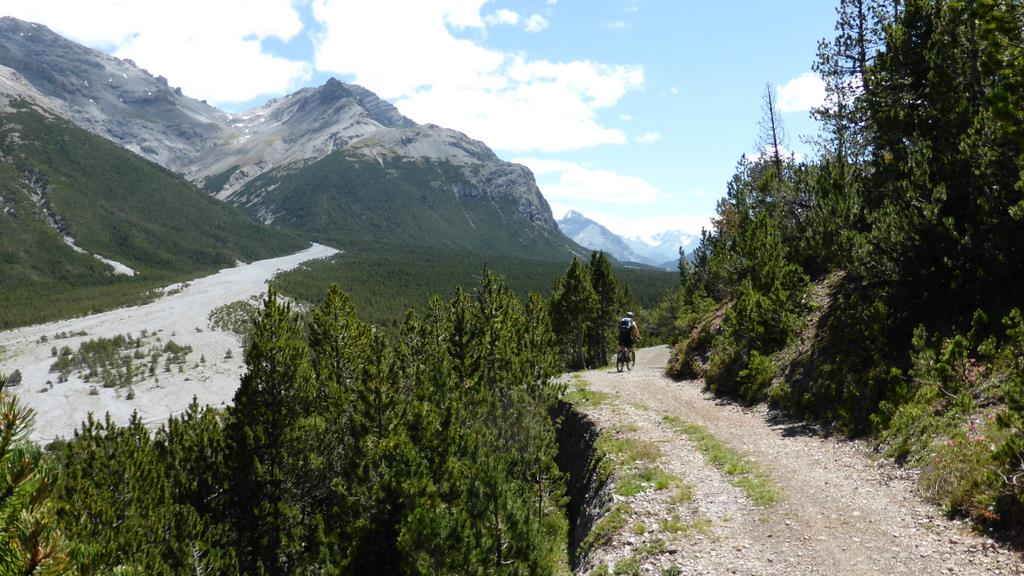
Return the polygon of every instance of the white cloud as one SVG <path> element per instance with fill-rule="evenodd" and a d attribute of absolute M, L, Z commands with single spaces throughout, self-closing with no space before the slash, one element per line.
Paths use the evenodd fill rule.
<path fill-rule="evenodd" d="M 790 80 L 778 88 L 779 108 L 780 112 L 787 112 L 806 111 L 819 106 L 825 101 L 826 93 L 824 81 L 817 74 L 808 72 Z"/>
<path fill-rule="evenodd" d="M 553 217 L 557 220 L 559 220 L 564 217 L 571 208 L 568 206 L 560 203 L 554 202 L 549 202 Z"/>
<path fill-rule="evenodd" d="M 647 132 L 639 136 L 634 138 L 634 142 L 644 144 L 653 143 L 659 141 L 661 138 L 661 134 L 656 132 Z"/>
<path fill-rule="evenodd" d="M 634 117 L 630 114 L 620 114 L 620 119 L 624 121 L 631 121 Z"/>
<path fill-rule="evenodd" d="M 628 140 L 621 130 L 603 127 L 597 122 L 593 108 L 568 86 L 554 82 L 516 85 L 513 89 L 502 91 L 437 88 L 423 91 L 397 102 L 398 107 L 412 119 L 422 122 L 430 122 L 460 130 L 500 150 L 519 151 L 538 150 L 548 152 L 581 149 L 602 144 L 623 144 Z"/>
<path fill-rule="evenodd" d="M 484 19 L 487 24 L 494 25 L 516 25 L 520 20 L 519 14 L 511 10 L 505 9 L 499 9 L 498 11 L 485 17 Z"/>
<path fill-rule="evenodd" d="M 354 77 L 354 81 L 393 101 L 403 113 L 417 121 L 434 123 L 459 130 L 503 151 L 555 151 L 577 149 L 603 144 L 622 144 L 628 140 L 622 131 L 599 124 L 597 110 L 615 105 L 628 91 L 642 88 L 645 74 L 641 66 L 610 66 L 587 61 L 551 62 L 485 48 L 477 43 L 453 35 L 452 14 L 460 14 L 459 22 L 482 29 L 486 22 L 478 17 L 474 25 L 473 10 L 479 11 L 487 0 L 437 0 L 429 2 L 409 2 L 405 0 L 376 0 L 370 3 L 347 0 L 312 0 L 313 14 L 326 30 L 317 42 L 316 63 L 319 70 Z M 387 27 L 368 27 L 365 22 L 389 22 Z M 397 13 L 405 14 L 401 19 L 392 18 Z"/>
<path fill-rule="evenodd" d="M 538 181 L 538 185 L 547 200 L 562 201 L 586 201 L 615 204 L 645 204 L 653 202 L 661 195 L 657 189 L 641 178 L 633 176 L 622 175 L 611 171 L 592 168 L 574 162 L 531 158 L 525 158 L 514 161 L 525 165 L 533 171 Z"/>
<path fill-rule="evenodd" d="M 621 30 L 627 28 L 627 22 L 620 20 L 616 21 L 610 22 L 605 22 L 604 27 L 610 30 Z"/>
<path fill-rule="evenodd" d="M 471 41 L 454 37 L 448 27 L 483 27 L 483 20 L 479 18 L 479 10 L 485 0 L 446 0 L 435 2 L 407 2 L 403 0 L 376 0 L 372 2 L 354 2 L 346 0 L 312 0 L 313 16 L 323 25 L 324 31 L 316 44 L 315 63 L 318 70 L 354 76 L 356 82 L 386 98 L 406 96 L 432 85 L 460 86 L 468 89 L 499 88 L 502 80 L 497 74 L 504 60 L 503 54 L 479 46 Z M 475 5 L 476 19 L 466 7 L 467 1 Z M 368 26 L 368 22 L 387 22 L 387 26 Z"/>
<path fill-rule="evenodd" d="M 575 61 L 567 63 L 555 63 L 545 60 L 526 61 L 522 56 L 515 56 L 508 66 L 507 74 L 510 79 L 521 84 L 558 84 L 564 86 L 580 96 L 583 101 L 595 108 L 603 108 L 612 106 L 622 98 L 628 90 L 639 88 L 644 84 L 644 73 L 642 67 L 634 66 L 612 66 L 597 64 L 587 61 Z"/>
<path fill-rule="evenodd" d="M 280 93 L 297 87 L 311 76 L 311 67 L 306 63 L 271 55 L 262 48 L 261 41 L 273 38 L 287 42 L 302 31 L 302 22 L 291 0 L 264 0 L 254 10 L 251 0 L 180 0 L 174 3 L 152 0 L 89 0 L 4 0 L 3 14 L 43 23 L 58 33 L 84 44 L 110 51 L 119 57 L 131 59 L 155 75 L 164 75 L 172 86 L 180 86 L 187 95 L 220 103 L 242 102 L 262 94 Z"/>
<path fill-rule="evenodd" d="M 533 14 L 528 19 L 526 23 L 525 29 L 527 32 L 536 33 L 544 30 L 550 26 L 548 20 L 539 14 Z"/>

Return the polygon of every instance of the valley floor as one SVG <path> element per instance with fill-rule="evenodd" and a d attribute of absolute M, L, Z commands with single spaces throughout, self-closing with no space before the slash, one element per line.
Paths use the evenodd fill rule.
<path fill-rule="evenodd" d="M 69 437 L 90 412 L 100 421 L 107 413 L 119 424 L 125 424 L 134 410 L 148 424 L 155 425 L 184 410 L 194 397 L 203 405 L 221 406 L 231 401 L 243 371 L 243 354 L 240 337 L 233 333 L 214 329 L 209 324 L 210 311 L 235 301 L 256 301 L 274 275 L 310 260 L 329 257 L 338 251 L 315 243 L 306 250 L 287 256 L 259 261 L 223 270 L 210 276 L 164 289 L 166 295 L 149 304 L 115 310 L 89 316 L 0 332 L 0 372 L 10 373 L 18 369 L 22 374 L 22 384 L 7 389 L 36 411 L 36 421 L 31 436 L 37 442 L 45 443 L 57 437 Z M 144 333 L 149 334 L 149 341 L 163 346 L 169 341 L 192 348 L 182 369 L 162 370 L 132 387 L 134 397 L 130 399 L 125 388 L 107 388 L 86 382 L 74 374 L 64 383 L 49 369 L 55 360 L 51 350 L 66 346 L 74 350 L 84 341 L 130 334 L 137 339 Z"/>
<path fill-rule="evenodd" d="M 762 407 L 747 409 L 719 400 L 704 392 L 700 381 L 675 382 L 662 375 L 669 349 L 662 347 L 637 351 L 637 365 L 631 373 L 618 373 L 612 368 L 573 375 L 569 385 L 589 389 L 597 399 L 576 406 L 595 422 L 604 435 L 657 445 L 653 465 L 675 477 L 683 491 L 646 484 L 638 495 L 617 486 L 629 475 L 619 469 L 613 477 L 614 503 L 609 507 L 623 514 L 606 543 L 593 552 L 579 573 L 822 575 L 1024 574 L 1024 555 L 971 530 L 968 523 L 950 520 L 916 493 L 913 473 L 875 456 L 865 442 L 821 437 L 803 425 L 778 421 Z M 768 476 L 780 495 L 774 504 L 756 506 L 736 480 L 710 464 L 694 442 L 671 424 L 694 423 L 747 458 Z"/>

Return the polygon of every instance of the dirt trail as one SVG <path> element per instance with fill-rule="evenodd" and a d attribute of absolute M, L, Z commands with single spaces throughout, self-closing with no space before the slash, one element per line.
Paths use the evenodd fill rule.
<path fill-rule="evenodd" d="M 703 391 L 699 381 L 675 382 L 661 375 L 669 353 L 664 347 L 638 351 L 636 368 L 630 373 L 617 373 L 614 368 L 582 373 L 589 389 L 611 394 L 614 401 L 583 409 L 603 428 L 629 429 L 631 436 L 659 443 L 662 455 L 656 464 L 692 485 L 693 501 L 668 507 L 684 521 L 707 529 L 673 534 L 658 533 L 658 518 L 670 513 L 658 509 L 658 496 L 649 492 L 629 498 L 633 518 L 613 541 L 592 557 L 585 571 L 605 562 L 610 568 L 632 556 L 640 560 L 641 572 L 657 574 L 820 574 L 837 575 L 1024 574 L 1024 556 L 974 532 L 963 522 L 950 521 L 916 494 L 912 473 L 873 457 L 865 443 L 815 436 L 799 425 L 774 422 L 763 408 L 745 409 L 718 400 Z M 709 465 L 689 439 L 669 429 L 661 420 L 667 414 L 703 426 L 719 439 L 757 463 L 782 490 L 779 503 L 758 509 L 721 472 Z M 667 546 L 650 546 L 658 538 L 673 542 Z"/>

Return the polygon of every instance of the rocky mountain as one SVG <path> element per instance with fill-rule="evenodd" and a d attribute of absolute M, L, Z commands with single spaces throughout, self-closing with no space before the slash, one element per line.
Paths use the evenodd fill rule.
<path fill-rule="evenodd" d="M 579 244 L 590 249 L 603 251 L 613 256 L 620 261 L 635 262 L 645 262 L 644 257 L 639 254 L 622 238 L 598 223 L 573 210 L 569 210 L 557 223 L 562 232 Z"/>
<path fill-rule="evenodd" d="M 16 70 L 34 90 L 48 99 L 48 106 L 79 126 L 115 142 L 142 156 L 176 172 L 181 172 L 235 134 L 224 113 L 209 105 L 183 95 L 180 89 L 171 87 L 163 77 L 155 77 L 128 60 L 118 59 L 63 38 L 46 27 L 3 16 L 0 20 L 0 66 Z"/>
<path fill-rule="evenodd" d="M 581 245 L 594 250 L 602 250 L 622 261 L 642 263 L 657 267 L 671 270 L 676 268 L 678 261 L 678 252 L 681 247 L 689 254 L 699 241 L 699 237 L 676 230 L 670 230 L 657 233 L 646 239 L 638 237 L 623 237 L 615 234 L 605 227 L 575 211 L 571 210 L 558 222 L 561 231 Z"/>
<path fill-rule="evenodd" d="M 416 125 L 400 114 L 394 107 L 363 88 L 331 79 L 323 87 L 305 88 L 287 96 L 270 100 L 265 105 L 238 115 L 226 115 L 227 120 L 235 135 L 226 145 L 191 165 L 187 170 L 188 176 L 222 199 L 227 198 L 245 184 L 269 169 L 286 164 L 319 159 L 354 142 L 383 130 L 409 128 Z"/>
<path fill-rule="evenodd" d="M 4 66 L 0 66 L 0 112 L 11 112 L 15 110 L 14 101 L 22 101 L 41 111 L 51 115 L 56 115 L 55 103 L 37 90 L 18 72 Z"/>
<path fill-rule="evenodd" d="M 233 204 L 244 206 L 265 222 L 281 221 L 283 204 L 269 205 L 263 202 L 265 187 L 250 186 L 259 176 L 273 172 L 275 181 L 294 175 L 334 153 L 342 154 L 356 165 L 366 162 L 382 167 L 388 160 L 395 161 L 390 171 L 413 167 L 404 161 L 418 165 L 443 164 L 451 167 L 451 178 L 430 181 L 429 186 L 447 188 L 456 199 L 487 198 L 496 203 L 512 203 L 515 212 L 507 215 L 524 219 L 529 226 L 539 226 L 557 237 L 557 231 L 548 205 L 529 170 L 522 166 L 503 161 L 484 144 L 456 131 L 433 125 L 419 125 L 399 113 L 393 106 L 362 87 L 331 79 L 321 87 L 303 89 L 290 95 L 272 100 L 259 108 L 231 118 L 232 126 L 242 135 L 189 168 L 187 175 L 211 193 Z"/>
<path fill-rule="evenodd" d="M 550 210 L 528 169 L 500 160 L 487 146 L 458 132 L 433 125 L 418 125 L 367 89 L 332 79 L 320 87 L 303 89 L 241 114 L 229 114 L 191 98 L 127 60 L 121 60 L 71 42 L 42 26 L 7 17 L 0 19 L 0 65 L 19 73 L 23 83 L 15 85 L 16 74 L 6 72 L 8 91 L 24 90 L 46 98 L 50 107 L 79 126 L 107 138 L 191 180 L 217 198 L 239 206 L 264 222 L 292 222 L 300 233 L 307 233 L 303 214 L 287 214 L 290 207 L 308 204 L 300 196 L 313 191 L 285 186 L 300 197 L 265 202 L 267 187 L 254 184 L 262 175 L 280 185 L 333 153 L 346 156 L 345 170 L 370 162 L 381 168 L 390 162 L 389 175 L 411 170 L 421 179 L 426 173 L 415 166 L 445 166 L 433 179 L 415 185 L 473 204 L 473 208 L 500 212 L 497 219 L 510 221 L 509 235 L 515 236 L 519 227 L 525 239 L 548 238 L 539 243 L 524 239 L 522 251 L 557 259 L 582 250 L 559 233 Z M 467 230 L 453 228 L 437 232 L 481 236 L 469 244 L 486 251 L 484 231 L 475 232 L 467 215 Z M 360 233 L 395 240 L 394 229 L 366 230 Z M 415 207 L 421 212 L 454 208 L 429 202 Z"/>
<path fill-rule="evenodd" d="M 678 266 L 679 250 L 681 247 L 688 256 L 692 256 L 692 250 L 696 247 L 700 240 L 699 236 L 683 232 L 679 230 L 667 230 L 652 235 L 648 238 L 632 237 L 623 238 L 625 242 L 642 257 L 642 261 L 661 268 L 674 269 Z"/>

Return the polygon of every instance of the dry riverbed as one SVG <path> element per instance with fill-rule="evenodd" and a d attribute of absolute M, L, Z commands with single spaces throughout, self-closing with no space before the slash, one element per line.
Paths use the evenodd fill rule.
<path fill-rule="evenodd" d="M 23 383 L 8 390 L 36 411 L 36 423 L 31 437 L 38 442 L 46 442 L 60 436 L 68 437 L 90 413 L 100 420 L 108 413 L 114 421 L 124 424 L 135 411 L 148 424 L 157 424 L 180 412 L 196 397 L 201 405 L 223 405 L 231 401 L 243 371 L 243 356 L 240 337 L 229 331 L 214 329 L 208 320 L 211 311 L 236 301 L 258 302 L 269 281 L 276 273 L 294 268 L 306 261 L 328 257 L 338 252 L 333 248 L 316 244 L 303 251 L 287 256 L 240 265 L 184 284 L 166 287 L 164 296 L 146 305 L 124 308 L 89 316 L 0 332 L 0 372 L 9 373 L 20 370 Z M 75 371 L 63 383 L 51 367 L 55 361 L 53 350 L 65 347 L 75 351 L 85 341 L 128 335 L 142 340 L 144 353 L 173 341 L 176 346 L 192 348 L 182 363 L 168 366 L 164 358 L 155 374 L 146 376 L 129 391 L 128 387 L 107 387 L 86 381 Z"/>

